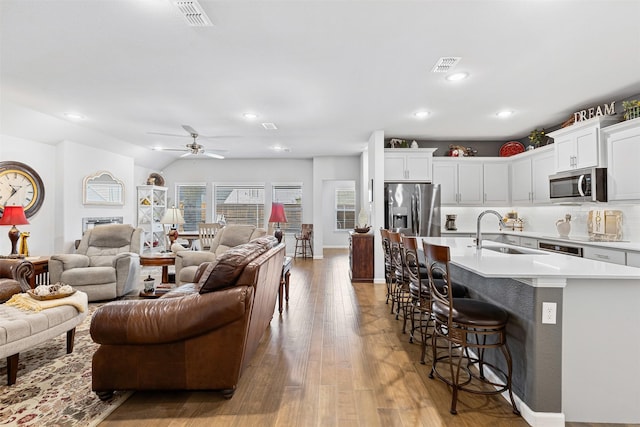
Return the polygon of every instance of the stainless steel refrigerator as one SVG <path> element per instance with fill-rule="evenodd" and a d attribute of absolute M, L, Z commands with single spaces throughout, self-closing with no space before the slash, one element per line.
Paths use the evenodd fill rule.
<path fill-rule="evenodd" d="M 385 228 L 408 235 L 417 236 L 441 236 L 440 184 L 418 183 L 398 183 L 386 182 L 385 187 Z"/>

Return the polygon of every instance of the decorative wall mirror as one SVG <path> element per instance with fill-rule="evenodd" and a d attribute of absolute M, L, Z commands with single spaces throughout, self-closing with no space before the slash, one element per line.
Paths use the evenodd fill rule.
<path fill-rule="evenodd" d="M 88 205 L 124 205 L 124 183 L 116 178 L 110 173 L 106 171 L 101 171 L 93 175 L 85 177 L 83 181 L 83 204 Z"/>

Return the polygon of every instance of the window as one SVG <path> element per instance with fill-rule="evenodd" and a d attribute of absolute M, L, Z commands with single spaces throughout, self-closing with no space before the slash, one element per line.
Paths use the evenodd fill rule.
<path fill-rule="evenodd" d="M 216 219 L 223 216 L 227 224 L 249 224 L 258 227 L 264 227 L 265 222 L 264 213 L 265 209 L 264 190 L 264 184 L 246 185 L 221 184 L 214 186 L 214 198 Z"/>
<path fill-rule="evenodd" d="M 287 218 L 287 224 L 281 224 L 282 232 L 294 234 L 300 231 L 302 222 L 302 197 L 303 193 L 301 184 L 273 184 L 272 188 L 273 190 L 272 201 L 284 204 L 285 213 Z"/>
<path fill-rule="evenodd" d="M 185 221 L 182 227 L 183 231 L 198 231 L 198 223 L 206 222 L 206 210 L 207 206 L 206 199 L 206 184 L 176 184 L 176 194 L 177 206 L 180 210 Z"/>
<path fill-rule="evenodd" d="M 355 228 L 355 189 L 336 189 L 335 199 L 336 203 L 336 230 L 349 230 Z"/>

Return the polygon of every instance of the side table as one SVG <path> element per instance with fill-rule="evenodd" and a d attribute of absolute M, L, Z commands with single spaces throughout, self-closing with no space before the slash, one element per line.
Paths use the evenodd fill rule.
<path fill-rule="evenodd" d="M 48 268 L 49 256 L 41 256 L 39 257 L 27 257 L 26 260 L 31 262 L 34 266 L 35 271 L 33 275 L 29 279 L 29 283 L 32 289 L 40 285 L 49 285 L 49 277 Z"/>
<path fill-rule="evenodd" d="M 156 254 L 146 254 L 140 255 L 140 264 L 143 266 L 162 266 L 162 276 L 161 283 L 169 283 L 168 270 L 168 266 L 175 264 L 175 253 L 158 253 Z"/>

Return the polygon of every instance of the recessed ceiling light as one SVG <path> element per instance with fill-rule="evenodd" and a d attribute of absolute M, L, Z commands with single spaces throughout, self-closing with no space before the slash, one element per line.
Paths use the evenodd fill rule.
<path fill-rule="evenodd" d="M 244 113 L 243 116 L 246 119 L 252 120 L 257 118 L 258 116 L 257 114 L 253 113 Z"/>
<path fill-rule="evenodd" d="M 429 116 L 430 113 L 431 112 L 422 110 L 423 111 L 418 111 L 414 113 L 414 116 L 419 119 L 423 119 Z"/>
<path fill-rule="evenodd" d="M 289 147 L 285 147 L 280 145 L 273 145 L 275 146 L 271 146 L 270 149 L 277 152 L 289 152 L 291 151 Z"/>
<path fill-rule="evenodd" d="M 85 116 L 81 114 L 73 112 L 66 112 L 68 113 L 64 113 L 64 116 L 69 119 L 76 120 L 81 120 L 85 119 Z"/>
<path fill-rule="evenodd" d="M 446 79 L 446 80 L 451 81 L 457 81 L 462 80 L 467 78 L 469 74 L 465 72 L 459 72 L 447 76 Z"/>
<path fill-rule="evenodd" d="M 513 113 L 514 115 L 514 111 L 510 110 L 504 110 L 496 113 L 496 116 L 500 118 L 505 118 L 510 117 Z"/>

